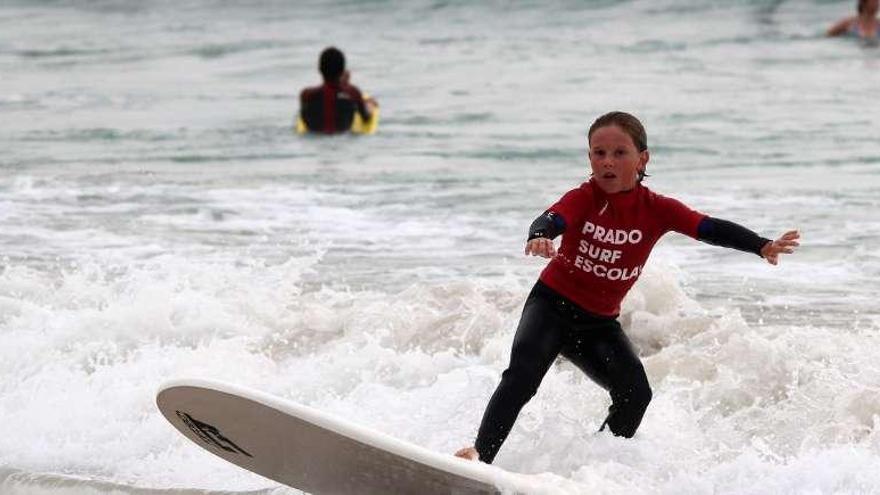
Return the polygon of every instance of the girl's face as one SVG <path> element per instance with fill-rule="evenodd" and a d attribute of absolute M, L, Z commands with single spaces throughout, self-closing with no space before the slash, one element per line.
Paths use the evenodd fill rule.
<path fill-rule="evenodd" d="M 608 125 L 595 130 L 589 141 L 589 156 L 592 172 L 592 176 L 598 186 L 605 192 L 611 194 L 629 190 L 635 187 L 638 180 L 639 172 L 644 172 L 649 158 L 648 150 L 639 152 L 632 137 L 619 127 L 615 125 Z"/>

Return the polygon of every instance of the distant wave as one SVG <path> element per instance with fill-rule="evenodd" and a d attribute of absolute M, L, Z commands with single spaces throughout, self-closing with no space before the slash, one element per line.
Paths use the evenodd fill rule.
<path fill-rule="evenodd" d="M 62 47 L 64 48 L 42 49 L 29 49 L 13 52 L 22 58 L 32 58 L 37 59 L 62 57 L 103 55 L 111 53 L 111 50 L 101 49 L 83 49 Z"/>
<path fill-rule="evenodd" d="M 168 132 L 160 132 L 145 130 L 126 131 L 109 128 L 89 128 L 85 129 L 74 129 L 63 131 L 43 130 L 35 131 L 24 135 L 19 139 L 22 141 L 35 141 L 40 142 L 47 141 L 56 142 L 60 140 L 76 142 L 91 141 L 109 141 L 122 140 L 145 141 L 165 141 L 175 139 L 175 135 Z"/>
<path fill-rule="evenodd" d="M 208 59 L 219 58 L 228 55 L 256 50 L 276 48 L 288 46 L 288 43 L 281 43 L 274 41 L 249 41 L 245 42 L 212 44 L 198 47 L 187 52 Z"/>

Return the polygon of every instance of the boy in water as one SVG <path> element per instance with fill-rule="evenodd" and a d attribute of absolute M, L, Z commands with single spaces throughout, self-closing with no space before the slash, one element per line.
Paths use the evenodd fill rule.
<path fill-rule="evenodd" d="M 461 449 L 454 455 L 491 464 L 523 406 L 532 398 L 546 372 L 560 353 L 611 394 L 612 404 L 600 431 L 607 426 L 615 436 L 633 437 L 652 396 L 646 373 L 633 347 L 617 320 L 621 301 L 635 283 L 656 241 L 667 232 L 675 231 L 705 242 L 753 253 L 776 266 L 780 254 L 791 253 L 798 244 L 799 232 L 790 230 L 773 242 L 740 225 L 696 212 L 675 199 L 656 194 L 641 184 L 649 158 L 646 133 L 640 121 L 628 113 L 612 112 L 599 117 L 588 131 L 589 158 L 592 172 L 590 180 L 566 194 L 531 224 L 524 254 L 551 258 L 527 299 L 513 342 L 510 362 L 483 415 L 474 446 Z M 563 234 L 558 254 L 552 239 Z"/>
<path fill-rule="evenodd" d="M 345 58 L 343 53 L 335 47 L 328 47 L 320 55 L 319 68 L 324 81 L 322 85 L 303 89 L 300 96 L 300 115 L 310 131 L 331 134 L 350 131 L 354 117 L 354 112 L 358 112 L 364 122 L 369 120 L 378 104 L 373 98 L 364 98 L 359 88 L 349 83 L 350 75 L 345 68 Z"/>

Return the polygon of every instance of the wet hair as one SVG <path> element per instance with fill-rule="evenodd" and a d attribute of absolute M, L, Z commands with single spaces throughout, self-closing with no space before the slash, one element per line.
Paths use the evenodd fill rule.
<path fill-rule="evenodd" d="M 618 127 L 630 136 L 635 146 L 639 152 L 647 151 L 647 137 L 645 129 L 641 122 L 634 116 L 628 113 L 619 111 L 613 111 L 603 115 L 596 119 L 589 129 L 588 134 L 588 144 L 595 131 L 600 128 L 613 125 Z M 643 171 L 639 171 L 638 181 L 640 182 L 643 178 L 649 176 Z"/>
<path fill-rule="evenodd" d="M 319 69 L 325 81 L 334 82 L 339 80 L 345 69 L 345 58 L 343 53 L 338 49 L 334 47 L 328 47 L 320 54 Z"/>

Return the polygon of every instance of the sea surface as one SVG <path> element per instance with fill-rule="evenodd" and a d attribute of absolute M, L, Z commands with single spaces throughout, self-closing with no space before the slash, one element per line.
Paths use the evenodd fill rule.
<path fill-rule="evenodd" d="M 606 393 L 565 361 L 553 366 L 495 461 L 498 467 L 527 475 L 536 494 L 880 494 L 880 104 L 880 49 L 851 38 L 826 39 L 827 26 L 854 11 L 854 2 L 822 0 L 452 1 L 0 1 L 0 494 L 101 494 L 300 493 L 226 463 L 188 441 L 168 424 L 155 407 L 155 391 L 167 380 L 188 377 L 225 381 L 286 398 L 437 451 L 450 453 L 472 442 L 483 410 L 505 367 L 523 301 L 546 261 L 521 254 L 531 219 L 588 176 L 585 132 L 596 117 L 612 109 L 632 112 L 646 125 L 651 154 L 646 185 L 706 213 L 741 223 L 770 238 L 796 227 L 803 236 L 801 249 L 774 268 L 757 257 L 670 234 L 658 244 L 640 281 L 625 301 L 620 319 L 643 358 L 655 395 L 636 438 L 625 440 L 597 433 L 610 401 Z M 290 132 L 301 88 L 318 83 L 317 56 L 329 44 L 346 53 L 353 82 L 380 101 L 382 122 L 375 136 L 301 137 Z"/>

